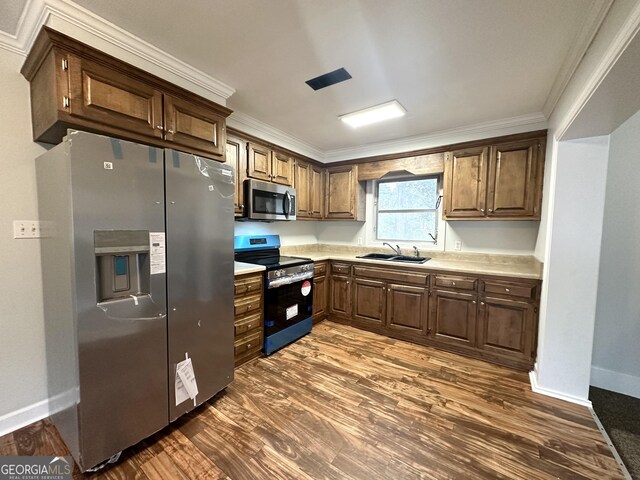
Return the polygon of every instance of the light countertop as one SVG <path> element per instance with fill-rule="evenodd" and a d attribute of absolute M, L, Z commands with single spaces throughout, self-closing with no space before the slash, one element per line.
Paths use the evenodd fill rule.
<path fill-rule="evenodd" d="M 235 275 L 239 275 L 253 273 L 261 272 L 267 269 L 265 266 L 253 264 L 245 263 L 236 261 L 234 264 L 234 271 Z"/>
<path fill-rule="evenodd" d="M 391 266 L 401 268 L 419 268 L 429 270 L 436 270 L 470 274 L 489 275 L 531 279 L 542 279 L 542 263 L 531 256 L 524 256 L 489 254 L 437 252 L 422 252 L 421 255 L 433 258 L 423 264 L 413 264 L 356 258 L 356 256 L 374 252 L 389 253 L 385 250 L 371 247 L 358 247 L 346 245 L 334 245 L 318 244 L 283 247 L 281 252 L 288 255 L 308 257 L 315 261 L 330 260 L 341 260 L 383 266 Z"/>

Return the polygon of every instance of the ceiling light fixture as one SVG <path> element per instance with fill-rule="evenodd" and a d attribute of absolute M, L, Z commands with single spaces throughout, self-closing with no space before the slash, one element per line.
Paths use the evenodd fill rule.
<path fill-rule="evenodd" d="M 396 99 L 388 102 L 344 115 L 338 116 L 342 121 L 354 128 L 357 128 L 366 125 L 404 116 L 406 114 L 406 110 L 402 107 Z"/>

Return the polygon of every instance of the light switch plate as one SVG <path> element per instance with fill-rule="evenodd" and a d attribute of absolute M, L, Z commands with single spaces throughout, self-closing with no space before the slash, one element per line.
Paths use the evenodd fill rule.
<path fill-rule="evenodd" d="M 456 241 L 454 246 L 454 250 L 457 251 L 461 251 L 462 247 L 462 245 L 461 241 Z"/>
<path fill-rule="evenodd" d="M 41 238 L 42 234 L 41 229 L 41 225 L 39 221 L 29 220 L 14 220 L 13 224 L 14 236 L 15 239 Z"/>

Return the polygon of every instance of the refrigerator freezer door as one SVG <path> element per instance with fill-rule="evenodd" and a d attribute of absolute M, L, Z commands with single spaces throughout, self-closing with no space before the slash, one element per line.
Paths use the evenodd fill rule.
<path fill-rule="evenodd" d="M 165 150 L 166 179 L 167 267 L 170 421 L 175 419 L 210 398 L 228 385 L 233 379 L 234 354 L 233 271 L 234 174 L 230 167 L 215 161 L 171 150 Z M 179 394 L 176 402 L 176 371 L 178 363 L 187 358 L 191 358 L 198 392 L 194 399 Z"/>
<path fill-rule="evenodd" d="M 149 233 L 164 232 L 163 150 L 83 132 L 72 132 L 67 139 L 71 171 L 71 189 L 73 220 L 79 383 L 80 464 L 83 469 L 91 467 L 168 425 L 167 342 L 165 273 L 151 274 Z M 100 299 L 101 282 L 113 294 Z M 112 267 L 107 273 L 100 271 L 100 264 Z M 123 275 L 131 276 L 125 285 L 121 279 Z"/>

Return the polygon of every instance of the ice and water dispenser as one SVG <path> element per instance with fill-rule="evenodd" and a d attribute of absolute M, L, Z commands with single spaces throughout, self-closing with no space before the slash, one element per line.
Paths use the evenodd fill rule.
<path fill-rule="evenodd" d="M 135 296 L 148 295 L 150 291 L 150 260 L 149 231 L 139 230 L 111 230 L 109 231 L 94 231 L 94 241 L 96 261 L 96 271 L 97 299 L 99 303 Z"/>

